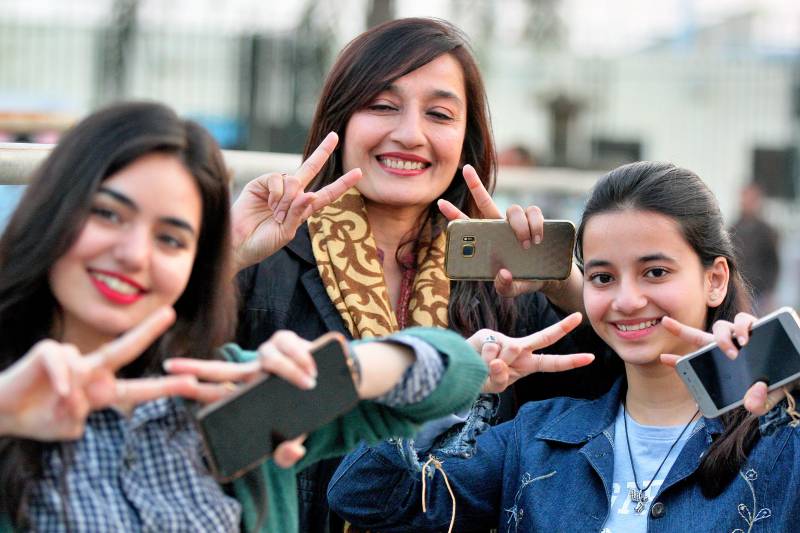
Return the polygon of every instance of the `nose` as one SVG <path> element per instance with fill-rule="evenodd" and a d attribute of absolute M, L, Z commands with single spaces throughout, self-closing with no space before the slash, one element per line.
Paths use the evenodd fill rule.
<path fill-rule="evenodd" d="M 416 106 L 407 105 L 400 114 L 391 135 L 391 139 L 406 148 L 413 148 L 425 144 L 425 136 L 422 110 L 416 108 Z"/>
<path fill-rule="evenodd" d="M 123 233 L 120 240 L 114 248 L 113 256 L 119 262 L 122 267 L 129 271 L 137 271 L 143 269 L 147 264 L 150 259 L 152 243 L 150 235 L 146 228 L 139 225 L 132 225 L 128 230 Z"/>
<path fill-rule="evenodd" d="M 619 285 L 613 300 L 612 305 L 613 310 L 623 314 L 631 314 L 643 308 L 647 305 L 647 298 L 635 281 L 631 280 L 623 280 Z"/>

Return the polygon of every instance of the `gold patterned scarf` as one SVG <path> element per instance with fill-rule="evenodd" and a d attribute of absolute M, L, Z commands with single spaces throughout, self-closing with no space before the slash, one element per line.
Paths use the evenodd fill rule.
<path fill-rule="evenodd" d="M 398 330 L 398 320 L 392 308 L 377 247 L 370 229 L 362 196 L 355 188 L 351 188 L 336 201 L 309 217 L 308 223 L 313 252 L 321 278 L 328 295 L 355 339 L 388 335 Z M 397 313 L 408 313 L 408 325 L 447 327 L 447 313 L 450 285 L 444 274 L 445 234 L 441 232 L 431 238 L 431 228 L 426 228 L 416 250 L 417 271 L 407 309 L 399 309 Z"/>

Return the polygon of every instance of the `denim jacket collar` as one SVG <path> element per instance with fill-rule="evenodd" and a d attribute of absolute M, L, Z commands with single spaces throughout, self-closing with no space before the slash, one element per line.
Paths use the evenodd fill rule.
<path fill-rule="evenodd" d="M 597 399 L 592 401 L 581 402 L 568 410 L 543 427 L 537 434 L 537 438 L 571 444 L 578 444 L 587 442 L 613 425 L 618 411 L 622 396 L 627 391 L 627 385 L 624 378 L 620 378 L 614 384 L 608 393 Z M 709 419 L 702 418 L 702 425 L 707 433 L 711 435 L 722 433 L 723 427 L 719 418 Z"/>
<path fill-rule="evenodd" d="M 571 444 L 578 444 L 587 442 L 605 430 L 612 425 L 616 416 L 621 396 L 626 389 L 625 379 L 618 379 L 608 393 L 595 400 L 578 403 L 544 426 L 537 434 L 537 438 Z"/>

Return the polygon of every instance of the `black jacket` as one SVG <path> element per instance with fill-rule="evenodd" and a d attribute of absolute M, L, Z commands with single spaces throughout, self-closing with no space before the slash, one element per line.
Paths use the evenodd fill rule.
<path fill-rule="evenodd" d="M 307 339 L 312 340 L 329 331 L 337 331 L 350 338 L 350 334 L 327 294 L 315 263 L 307 226 L 303 225 L 288 245 L 264 261 L 241 272 L 238 279 L 242 298 L 237 341 L 244 348 L 253 349 L 265 341 L 277 330 L 288 329 Z M 594 352 L 597 356 L 596 361 L 588 367 L 558 374 L 535 374 L 520 381 L 503 395 L 511 401 L 501 401 L 501 420 L 511 418 L 521 403 L 555 396 L 598 397 L 608 390 L 621 372 L 621 363 L 597 337 L 589 327 L 582 328 L 548 349 L 548 353 Z M 336 516 L 330 516 L 326 499 L 327 484 L 340 461 L 327 459 L 298 474 L 300 531 L 312 533 L 341 533 L 342 522 Z M 564 316 L 542 295 L 538 293 L 518 297 L 515 301 L 519 315 L 516 331 L 503 333 L 518 336 L 530 334 L 560 320 Z"/>

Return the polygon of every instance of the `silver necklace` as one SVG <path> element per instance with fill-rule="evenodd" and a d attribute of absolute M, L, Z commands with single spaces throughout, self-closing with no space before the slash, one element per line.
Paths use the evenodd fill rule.
<path fill-rule="evenodd" d="M 647 485 L 642 488 L 639 487 L 632 453 L 628 434 L 627 419 L 628 417 L 625 403 L 623 402 L 624 427 L 628 454 L 636 488 L 629 489 L 629 495 L 632 502 L 636 503 L 635 512 L 640 515 L 644 510 L 645 506 L 649 499 L 646 495 L 646 492 L 650 487 L 668 458 L 670 454 L 686 431 L 699 413 L 699 409 L 694 413 L 671 446 L 655 473 Z"/>

